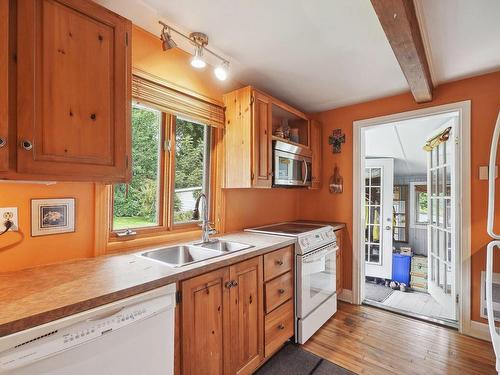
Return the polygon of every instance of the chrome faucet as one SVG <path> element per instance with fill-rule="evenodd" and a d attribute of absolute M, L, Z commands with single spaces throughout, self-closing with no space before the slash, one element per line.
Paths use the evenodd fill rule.
<path fill-rule="evenodd" d="M 209 235 L 217 233 L 210 225 L 208 217 L 208 203 L 206 195 L 202 192 L 198 198 L 197 198 L 193 212 L 192 220 L 200 220 L 200 214 L 199 209 L 200 201 L 202 201 L 202 206 L 203 216 L 202 223 L 200 224 L 202 231 L 202 243 L 210 242 Z"/>

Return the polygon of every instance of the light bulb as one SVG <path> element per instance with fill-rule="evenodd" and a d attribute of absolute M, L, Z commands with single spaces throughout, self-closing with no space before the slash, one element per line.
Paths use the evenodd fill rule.
<path fill-rule="evenodd" d="M 214 71 L 215 75 L 219 80 L 223 81 L 227 79 L 228 75 L 228 66 L 227 62 L 224 62 L 217 67 L 216 67 Z"/>
<path fill-rule="evenodd" d="M 197 46 L 195 51 L 195 55 L 192 57 L 191 61 L 191 65 L 196 68 L 199 69 L 201 69 L 205 67 L 206 66 L 206 62 L 203 59 L 203 51 L 201 46 Z"/>

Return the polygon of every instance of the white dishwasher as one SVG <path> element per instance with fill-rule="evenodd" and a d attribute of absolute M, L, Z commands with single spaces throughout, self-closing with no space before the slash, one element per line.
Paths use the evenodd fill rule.
<path fill-rule="evenodd" d="M 174 314 L 176 285 L 171 284 L 148 292 L 86 311 L 52 322 L 7 336 L 0 338 L 0 374 L 17 375 L 146 375 L 162 375 L 173 374 L 174 352 L 174 331 L 175 321 Z"/>

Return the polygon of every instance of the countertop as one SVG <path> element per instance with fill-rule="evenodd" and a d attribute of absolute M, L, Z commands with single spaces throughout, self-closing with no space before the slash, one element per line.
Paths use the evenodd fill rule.
<path fill-rule="evenodd" d="M 0 274 L 0 337 L 4 336 L 109 303 L 188 278 L 290 245 L 296 242 L 294 238 L 245 232 L 239 232 L 219 237 L 228 240 L 254 245 L 254 247 L 181 267 L 175 268 L 137 256 L 143 250 L 119 255 L 111 255 L 45 266 L 19 271 Z"/>

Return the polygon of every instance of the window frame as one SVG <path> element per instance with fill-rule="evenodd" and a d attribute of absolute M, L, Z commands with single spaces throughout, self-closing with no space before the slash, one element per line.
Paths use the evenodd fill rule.
<path fill-rule="evenodd" d="M 429 210 L 428 213 L 428 222 L 421 222 L 417 221 L 418 213 L 418 197 L 417 186 L 423 186 L 427 187 L 427 181 L 411 181 L 410 184 L 410 202 L 411 206 L 410 217 L 410 226 L 413 228 L 427 228 L 429 221 Z M 429 206 L 429 200 L 428 202 L 428 208 Z"/>
<path fill-rule="evenodd" d="M 113 184 L 111 187 L 109 206 L 109 241 L 111 242 L 150 237 L 171 233 L 185 232 L 199 229 L 200 221 L 195 221 L 183 223 L 174 223 L 174 212 L 173 208 L 175 189 L 175 157 L 176 135 L 176 122 L 177 116 L 149 103 L 142 103 L 140 100 L 133 98 L 132 105 L 138 104 L 161 112 L 161 123 L 159 167 L 159 172 L 158 225 L 141 227 L 132 227 L 113 230 L 114 212 L 114 193 Z M 189 121 L 205 126 L 210 134 L 208 147 L 209 151 L 209 162 L 207 166 L 207 171 L 209 175 L 207 186 L 209 215 L 209 221 L 212 221 L 215 216 L 215 200 L 216 194 L 215 175 L 216 167 L 215 163 L 216 157 L 216 131 L 213 127 L 194 120 L 190 120 L 188 116 L 179 116 L 183 119 Z M 122 236 L 118 234 L 125 232 L 129 228 L 134 234 Z"/>

